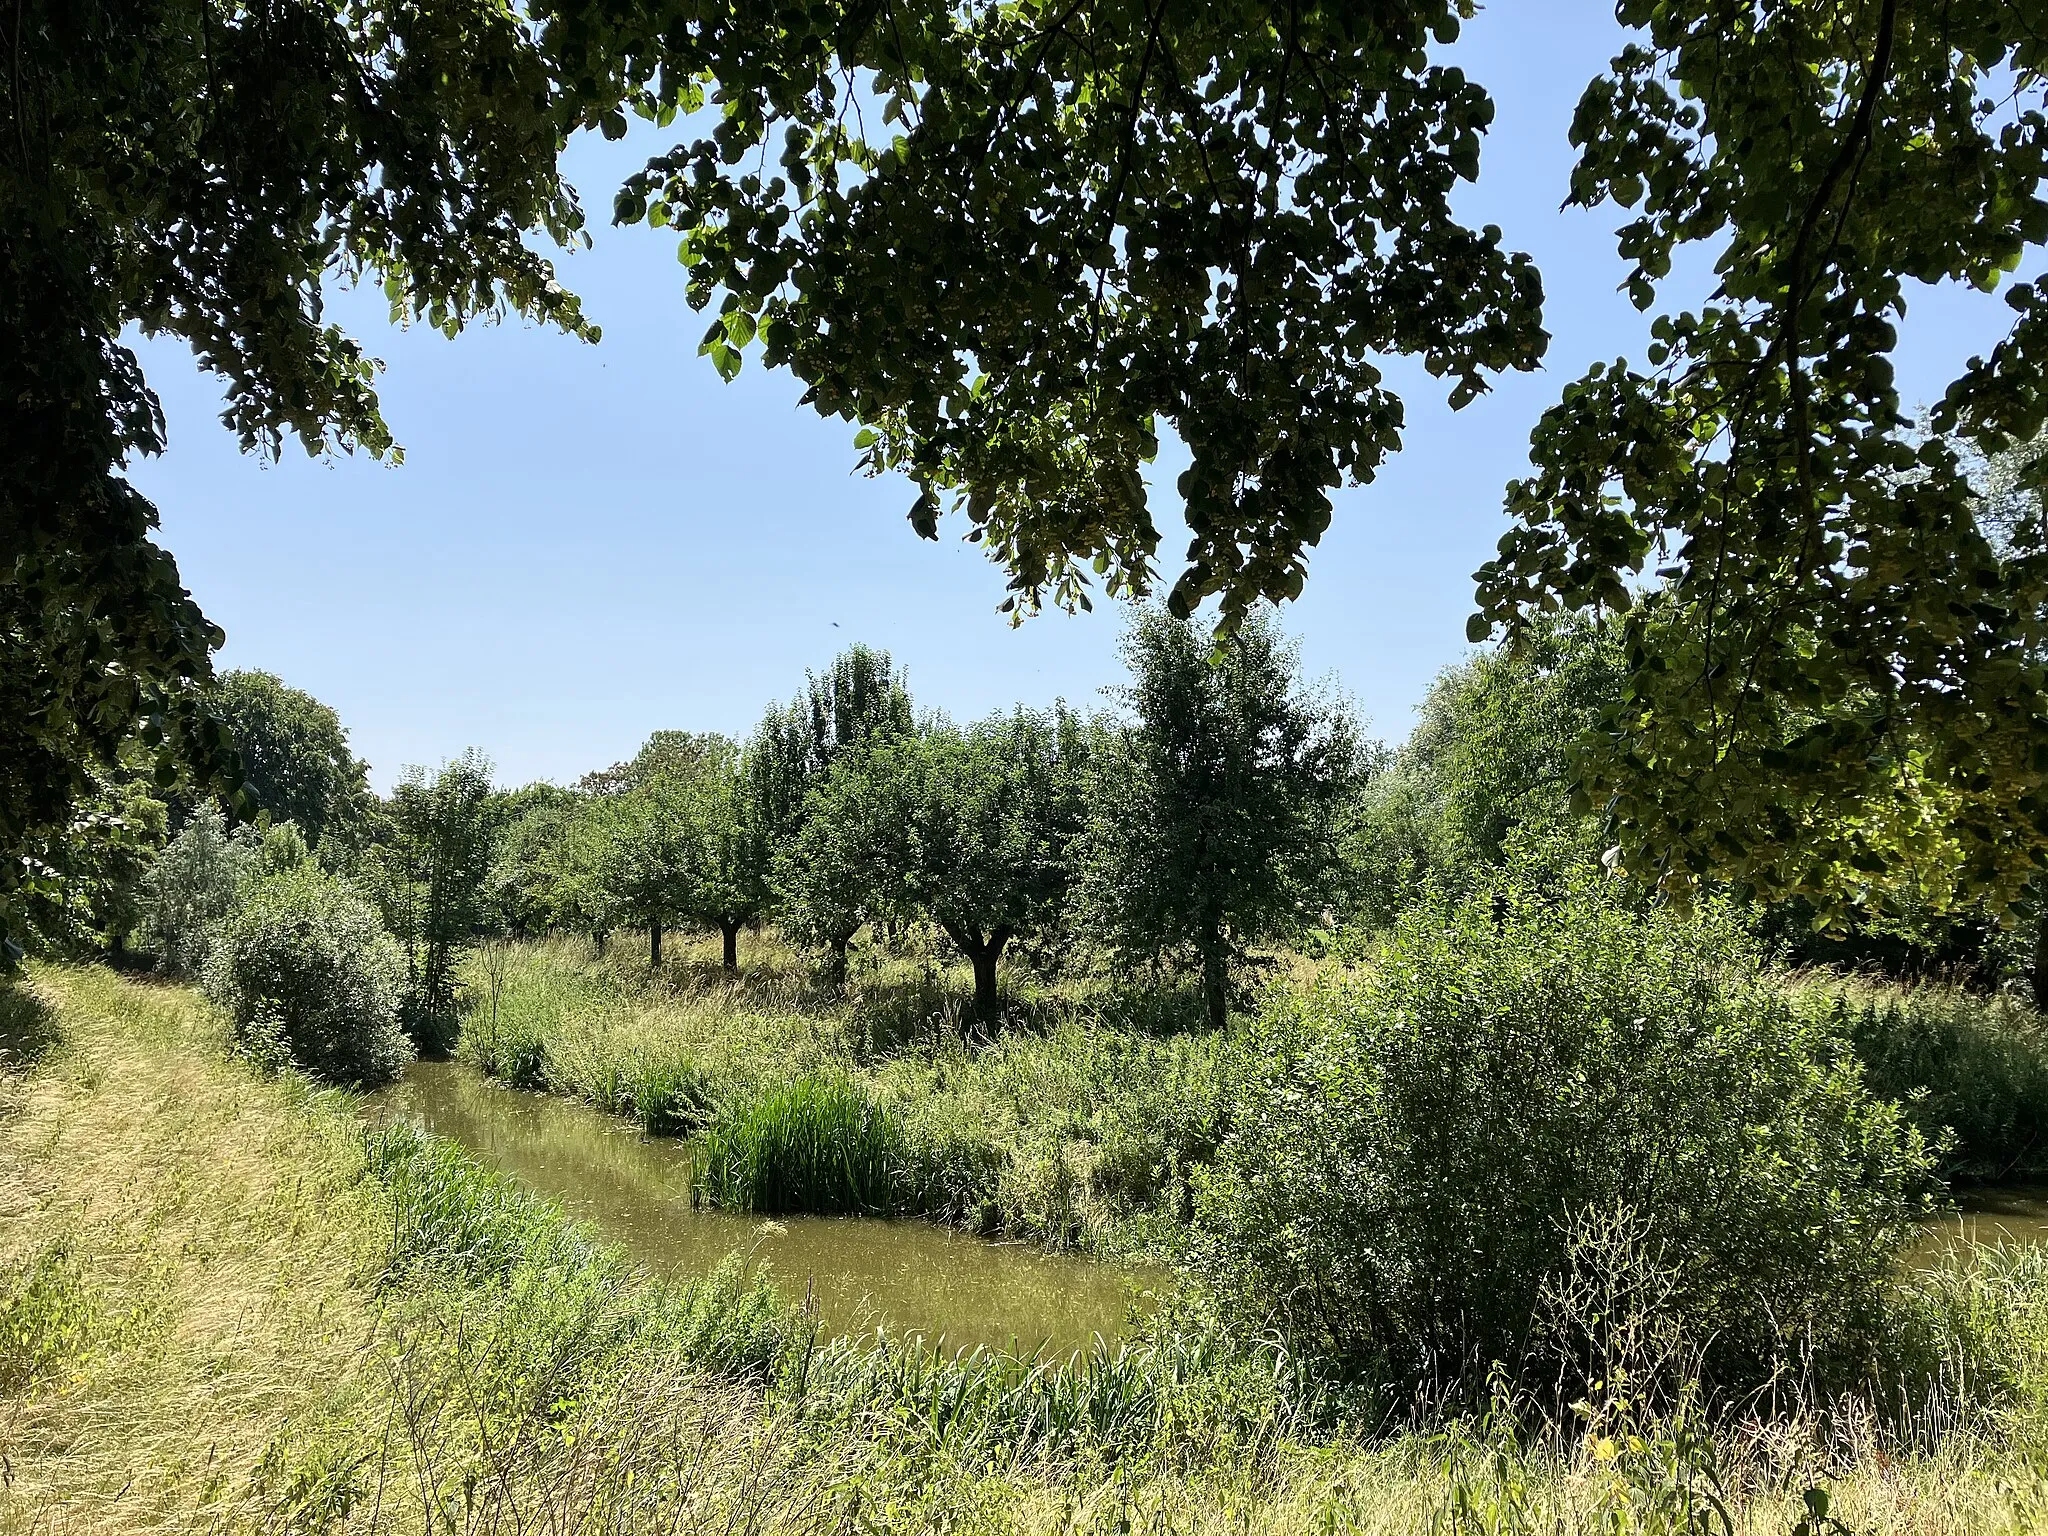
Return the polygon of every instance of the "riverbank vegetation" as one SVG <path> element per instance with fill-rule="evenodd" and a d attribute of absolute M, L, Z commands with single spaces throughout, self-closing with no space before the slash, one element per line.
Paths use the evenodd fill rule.
<path fill-rule="evenodd" d="M 42 970 L 11 994 L 0 1152 L 9 1170 L 0 1308 L 0 1398 L 11 1477 L 0 1493 L 0 1528 L 299 1530 L 725 1529 L 1307 1531 L 1723 1530 L 1785 1532 L 1820 1507 L 1856 1533 L 2024 1532 L 2048 1512 L 2048 1490 L 2035 1470 L 2048 1374 L 2048 1265 L 2013 1250 L 1931 1273 L 1900 1294 L 1932 1367 L 1896 1398 L 1819 1394 L 1800 1380 L 1721 1409 L 1650 1391 L 1663 1342 L 1635 1317 L 1609 1332 L 1598 1391 L 1561 1411 L 1504 1380 L 1472 1407 L 1366 1417 L 1312 1391 L 1271 1351 L 1234 1352 L 1192 1315 L 1126 1352 L 1042 1365 L 830 1343 L 740 1268 L 670 1284 L 637 1273 L 540 1203 L 416 1132 L 364 1132 L 345 1100 L 234 1059 L 224 1022 L 190 994 L 87 971 Z M 1601 1316 L 1600 1296 L 1557 1297 Z"/>
<path fill-rule="evenodd" d="M 919 711 L 890 659 L 856 647 L 741 741 L 673 731 L 576 786 L 497 791 L 477 754 L 407 778 L 387 801 L 351 790 L 314 844 L 275 814 L 239 831 L 201 801 L 135 879 L 131 946 L 155 952 L 157 988 L 116 991 L 188 1019 L 184 1049 L 231 1051 L 309 1113 L 345 1114 L 304 1084 L 375 1085 L 419 1053 L 449 1054 L 509 1088 L 563 1094 L 690 1145 L 690 1199 L 737 1213 L 902 1218 L 1168 1269 L 1173 1279 L 1131 1343 L 1070 1360 L 950 1358 L 914 1338 L 835 1341 L 744 1264 L 665 1282 L 643 1274 L 447 1146 L 399 1129 L 337 1154 L 385 1247 L 366 1284 L 378 1318 L 435 1317 L 386 1357 L 418 1476 L 500 1488 L 483 1521 L 554 1505 L 526 1393 L 543 1389 L 656 1452 L 680 1407 L 640 1419 L 645 1382 L 720 1402 L 777 1440 L 778 1521 L 816 1518 L 819 1468 L 857 1466 L 913 1526 L 986 1478 L 996 1510 L 1144 1487 L 1210 1521 L 1217 1488 L 1279 1522 L 1351 1508 L 1288 1481 L 1316 1459 L 1355 1470 L 1410 1527 L 1514 1531 L 1545 1508 L 1587 1520 L 1606 1499 L 1646 1530 L 1710 1530 L 1715 1508 L 1822 1518 L 1803 1495 L 1895 1460 L 1922 1470 L 1958 1456 L 2011 1473 L 2048 1440 L 2041 1261 L 1994 1250 L 1928 1263 L 1925 1232 L 1961 1185 L 2043 1167 L 2048 1053 L 1998 930 L 1884 900 L 1832 931 L 1736 887 L 1665 901 L 1608 869 L 1596 819 L 1562 792 L 1564 752 L 1613 703 L 1616 632 L 1560 622 L 1539 649 L 1476 659 L 1442 678 L 1410 743 L 1379 748 L 1262 619 L 1212 657 L 1193 626 L 1152 612 L 1133 623 L 1117 710 L 1008 712 L 965 727 Z M 316 1525 L 360 1516 L 355 1409 L 296 1463 Z M 560 1476 L 644 1520 L 679 1472 L 631 1453 L 610 1470 L 564 1460 Z M 39 1339 L 68 1338 L 85 1314 L 42 1300 L 59 1273 L 34 1254 L 16 1283 Z M 104 973 L 48 971 L 45 989 L 94 996 Z M 520 1362 L 464 1354 L 481 1318 Z M 1936 1519 L 1914 1494 L 1898 1529 Z"/>

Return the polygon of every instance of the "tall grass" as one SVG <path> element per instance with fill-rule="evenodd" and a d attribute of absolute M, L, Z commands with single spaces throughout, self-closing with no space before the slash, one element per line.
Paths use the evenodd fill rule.
<path fill-rule="evenodd" d="M 658 1134 L 703 1135 L 699 1198 L 748 1210 L 912 1214 L 1049 1246 L 1115 1252 L 1165 1249 L 1188 1203 L 1189 1171 L 1212 1154 L 1218 1132 L 1218 1041 L 1172 1029 L 1172 989 L 1147 1001 L 1141 988 L 1037 989 L 1016 1025 L 990 1038 L 965 1038 L 947 1009 L 966 996 L 965 982 L 899 962 L 868 966 L 849 995 L 816 987 L 799 957 L 757 937 L 738 982 L 689 954 L 658 974 L 560 939 L 517 948 L 506 966 L 494 1009 L 479 985 L 460 1049 L 482 1071 L 518 1085 L 578 1097 Z"/>
<path fill-rule="evenodd" d="M 706 1129 L 696 1149 L 693 1193 L 702 1202 L 756 1213 L 897 1214 L 913 1201 L 916 1185 L 902 1128 L 892 1113 L 876 1104 L 855 1084 L 841 1077 L 806 1076 L 731 1100 Z"/>

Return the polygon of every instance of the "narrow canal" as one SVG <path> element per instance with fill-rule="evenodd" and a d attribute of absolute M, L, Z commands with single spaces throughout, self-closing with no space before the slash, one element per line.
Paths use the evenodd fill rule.
<path fill-rule="evenodd" d="M 991 1243 L 924 1222 L 812 1217 L 765 1218 L 692 1209 L 690 1152 L 685 1143 L 652 1138 L 586 1105 L 503 1087 L 458 1063 L 417 1062 L 402 1081 L 369 1097 L 369 1112 L 379 1118 L 404 1118 L 458 1144 L 557 1204 L 657 1273 L 705 1273 L 734 1249 L 754 1255 L 792 1300 L 811 1290 L 828 1329 L 851 1334 L 880 1326 L 960 1345 L 1065 1351 L 1120 1338 L 1147 1276 L 1089 1259 L 1047 1254 L 1029 1246 Z"/>

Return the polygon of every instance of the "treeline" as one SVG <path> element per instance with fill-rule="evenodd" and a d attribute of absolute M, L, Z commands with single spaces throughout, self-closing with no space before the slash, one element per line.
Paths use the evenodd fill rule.
<path fill-rule="evenodd" d="M 1121 713 L 1013 709 L 964 725 L 918 710 L 889 656 L 857 645 L 764 716 L 744 742 L 663 732 L 631 762 L 531 800 L 505 832 L 489 881 L 506 927 L 517 933 L 576 928 L 602 944 L 615 928 L 644 929 L 657 966 L 664 932 L 686 924 L 721 932 L 725 967 L 736 969 L 739 930 L 771 916 L 789 937 L 816 950 L 827 976 L 843 981 L 857 934 L 929 923 L 973 970 L 976 1014 L 997 1014 L 1001 962 L 1016 950 L 1055 972 L 1085 955 L 1182 968 L 1198 978 L 1210 1020 L 1220 1027 L 1248 952 L 1322 918 L 1340 852 L 1341 810 L 1355 797 L 1364 761 L 1357 726 L 1342 703 L 1303 684 L 1295 652 L 1267 618 L 1251 621 L 1217 654 L 1205 630 L 1149 611 L 1129 631 Z"/>
<path fill-rule="evenodd" d="M 488 761 L 474 751 L 375 796 L 334 711 L 265 673 L 228 673 L 211 704 L 242 765 L 243 792 L 225 807 L 140 769 L 110 776 L 30 887 L 39 947 L 60 953 L 136 951 L 176 974 L 203 975 L 210 936 L 262 879 L 287 873 L 329 914 L 367 904 L 399 957 L 392 977 L 351 981 L 351 992 L 380 999 L 419 1048 L 445 1050 L 458 1028 L 461 955 L 483 934 L 644 932 L 653 964 L 676 928 L 719 931 L 726 968 L 737 967 L 740 930 L 767 920 L 815 953 L 827 981 L 844 982 L 855 937 L 927 927 L 973 970 L 975 1013 L 995 1017 L 1005 959 L 1022 954 L 1040 975 L 1100 964 L 1188 978 L 1219 1028 L 1261 947 L 1369 940 L 1421 902 L 1482 890 L 1510 871 L 1518 882 L 1557 885 L 1604 854 L 1603 808 L 1569 803 L 1570 753 L 1622 707 L 1626 668 L 1613 626 L 1560 619 L 1513 652 L 1484 652 L 1442 674 L 1398 751 L 1367 741 L 1343 701 L 1304 682 L 1296 653 L 1268 618 L 1257 615 L 1220 648 L 1206 629 L 1146 609 L 1135 616 L 1123 647 L 1129 674 L 1106 711 L 1012 709 L 964 726 L 918 707 L 888 655 L 855 645 L 765 713 L 746 739 L 662 730 L 630 760 L 558 785 L 495 790 Z M 1821 927 L 1811 907 L 1728 891 L 1780 958 L 1901 974 L 1950 973 L 1986 986 L 2027 967 L 2034 936 L 1873 881 L 1862 908 Z"/>

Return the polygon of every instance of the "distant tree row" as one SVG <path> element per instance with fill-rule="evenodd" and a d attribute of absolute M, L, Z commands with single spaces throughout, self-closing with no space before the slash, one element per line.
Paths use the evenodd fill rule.
<path fill-rule="evenodd" d="M 1202 628 L 1146 610 L 1128 634 L 1121 713 L 1013 709 L 964 726 L 917 711 L 889 656 L 856 645 L 786 705 L 771 707 L 745 743 L 661 733 L 634 759 L 534 804 L 508 828 L 492 878 L 514 926 L 581 928 L 601 942 L 614 927 L 644 928 L 657 966 L 664 932 L 686 923 L 720 930 L 725 967 L 736 968 L 739 930 L 768 916 L 820 954 L 829 977 L 844 979 L 852 940 L 866 926 L 930 922 L 972 967 L 976 1012 L 996 1014 L 1002 958 L 1020 944 L 1051 957 L 1083 943 L 1126 962 L 1185 962 L 1199 977 L 1211 1021 L 1224 1022 L 1234 973 L 1250 948 L 1323 911 L 1338 855 L 1339 812 L 1355 789 L 1361 757 L 1357 728 L 1342 704 L 1302 685 L 1296 654 L 1268 618 L 1256 617 L 1219 651 Z"/>

